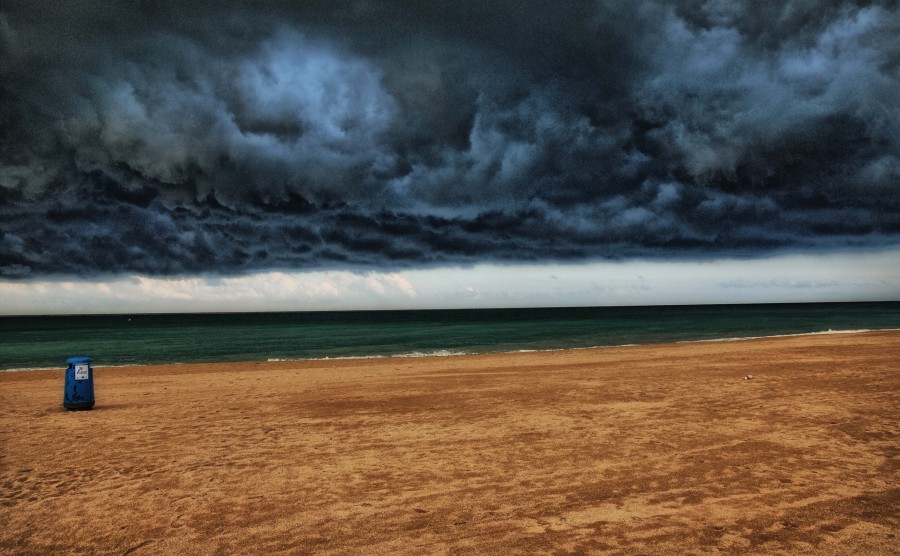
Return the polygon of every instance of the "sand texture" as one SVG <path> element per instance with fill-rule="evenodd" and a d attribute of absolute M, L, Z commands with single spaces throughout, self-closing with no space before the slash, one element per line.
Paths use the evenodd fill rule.
<path fill-rule="evenodd" d="M 96 408 L 74 413 L 62 408 L 63 371 L 0 373 L 0 552 L 10 554 L 595 554 L 899 554 L 900 546 L 900 331 L 585 350 L 459 357 L 95 368 Z"/>

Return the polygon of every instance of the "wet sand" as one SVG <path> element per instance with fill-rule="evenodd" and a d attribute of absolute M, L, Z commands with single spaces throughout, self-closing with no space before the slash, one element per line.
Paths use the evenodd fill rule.
<path fill-rule="evenodd" d="M 699 554 L 732 553 L 899 554 L 900 538 L 900 331 L 586 350 L 459 357 L 95 368 L 96 408 L 74 413 L 61 408 L 63 371 L 0 373 L 0 552 L 12 554 L 530 554 Z"/>

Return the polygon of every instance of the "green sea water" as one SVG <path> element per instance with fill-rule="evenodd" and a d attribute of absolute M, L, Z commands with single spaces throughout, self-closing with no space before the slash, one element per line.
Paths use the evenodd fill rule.
<path fill-rule="evenodd" d="M 0 370 L 46 368 L 64 368 L 66 359 L 73 356 L 94 357 L 96 366 L 169 363 L 251 361 L 353 357 L 416 356 L 575 348 L 752 337 L 821 332 L 900 328 L 900 302 L 852 303 L 506 309 L 393 311 L 64 316 L 30 316 L 0 317 Z"/>

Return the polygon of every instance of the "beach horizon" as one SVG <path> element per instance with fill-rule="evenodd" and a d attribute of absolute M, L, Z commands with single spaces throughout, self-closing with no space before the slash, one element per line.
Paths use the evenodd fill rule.
<path fill-rule="evenodd" d="M 900 330 L 835 334 L 808 334 L 746 339 L 432 357 L 320 359 L 95 367 L 96 405 L 92 411 L 70 412 L 62 408 L 62 370 L 0 373 L 3 442 L 0 550 L 9 554 L 80 553 L 122 554 L 323 553 L 398 554 L 444 553 L 737 553 L 896 554 L 900 512 L 898 422 L 900 403 Z"/>

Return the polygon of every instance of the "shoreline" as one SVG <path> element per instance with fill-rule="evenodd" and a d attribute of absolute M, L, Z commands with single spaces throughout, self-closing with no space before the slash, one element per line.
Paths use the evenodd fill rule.
<path fill-rule="evenodd" d="M 637 343 L 540 349 L 523 349 L 508 351 L 464 352 L 440 348 L 429 352 L 415 352 L 385 355 L 372 355 L 302 358 L 271 358 L 264 360 L 202 361 L 183 361 L 140 364 L 99 365 L 110 369 L 169 365 L 228 365 L 267 362 L 286 363 L 313 361 L 374 360 L 437 358 L 450 357 L 462 357 L 484 355 L 508 355 L 522 353 L 533 353 L 601 350 L 628 347 L 687 344 L 717 342 L 736 342 L 780 338 L 826 335 L 861 334 L 867 333 L 900 331 L 900 328 L 886 328 L 882 329 L 864 329 L 828 330 L 811 332 L 739 337 L 731 337 L 665 342 Z M 64 370 L 63 366 L 57 367 L 33 367 L 0 369 L 0 374 L 9 373 Z"/>

